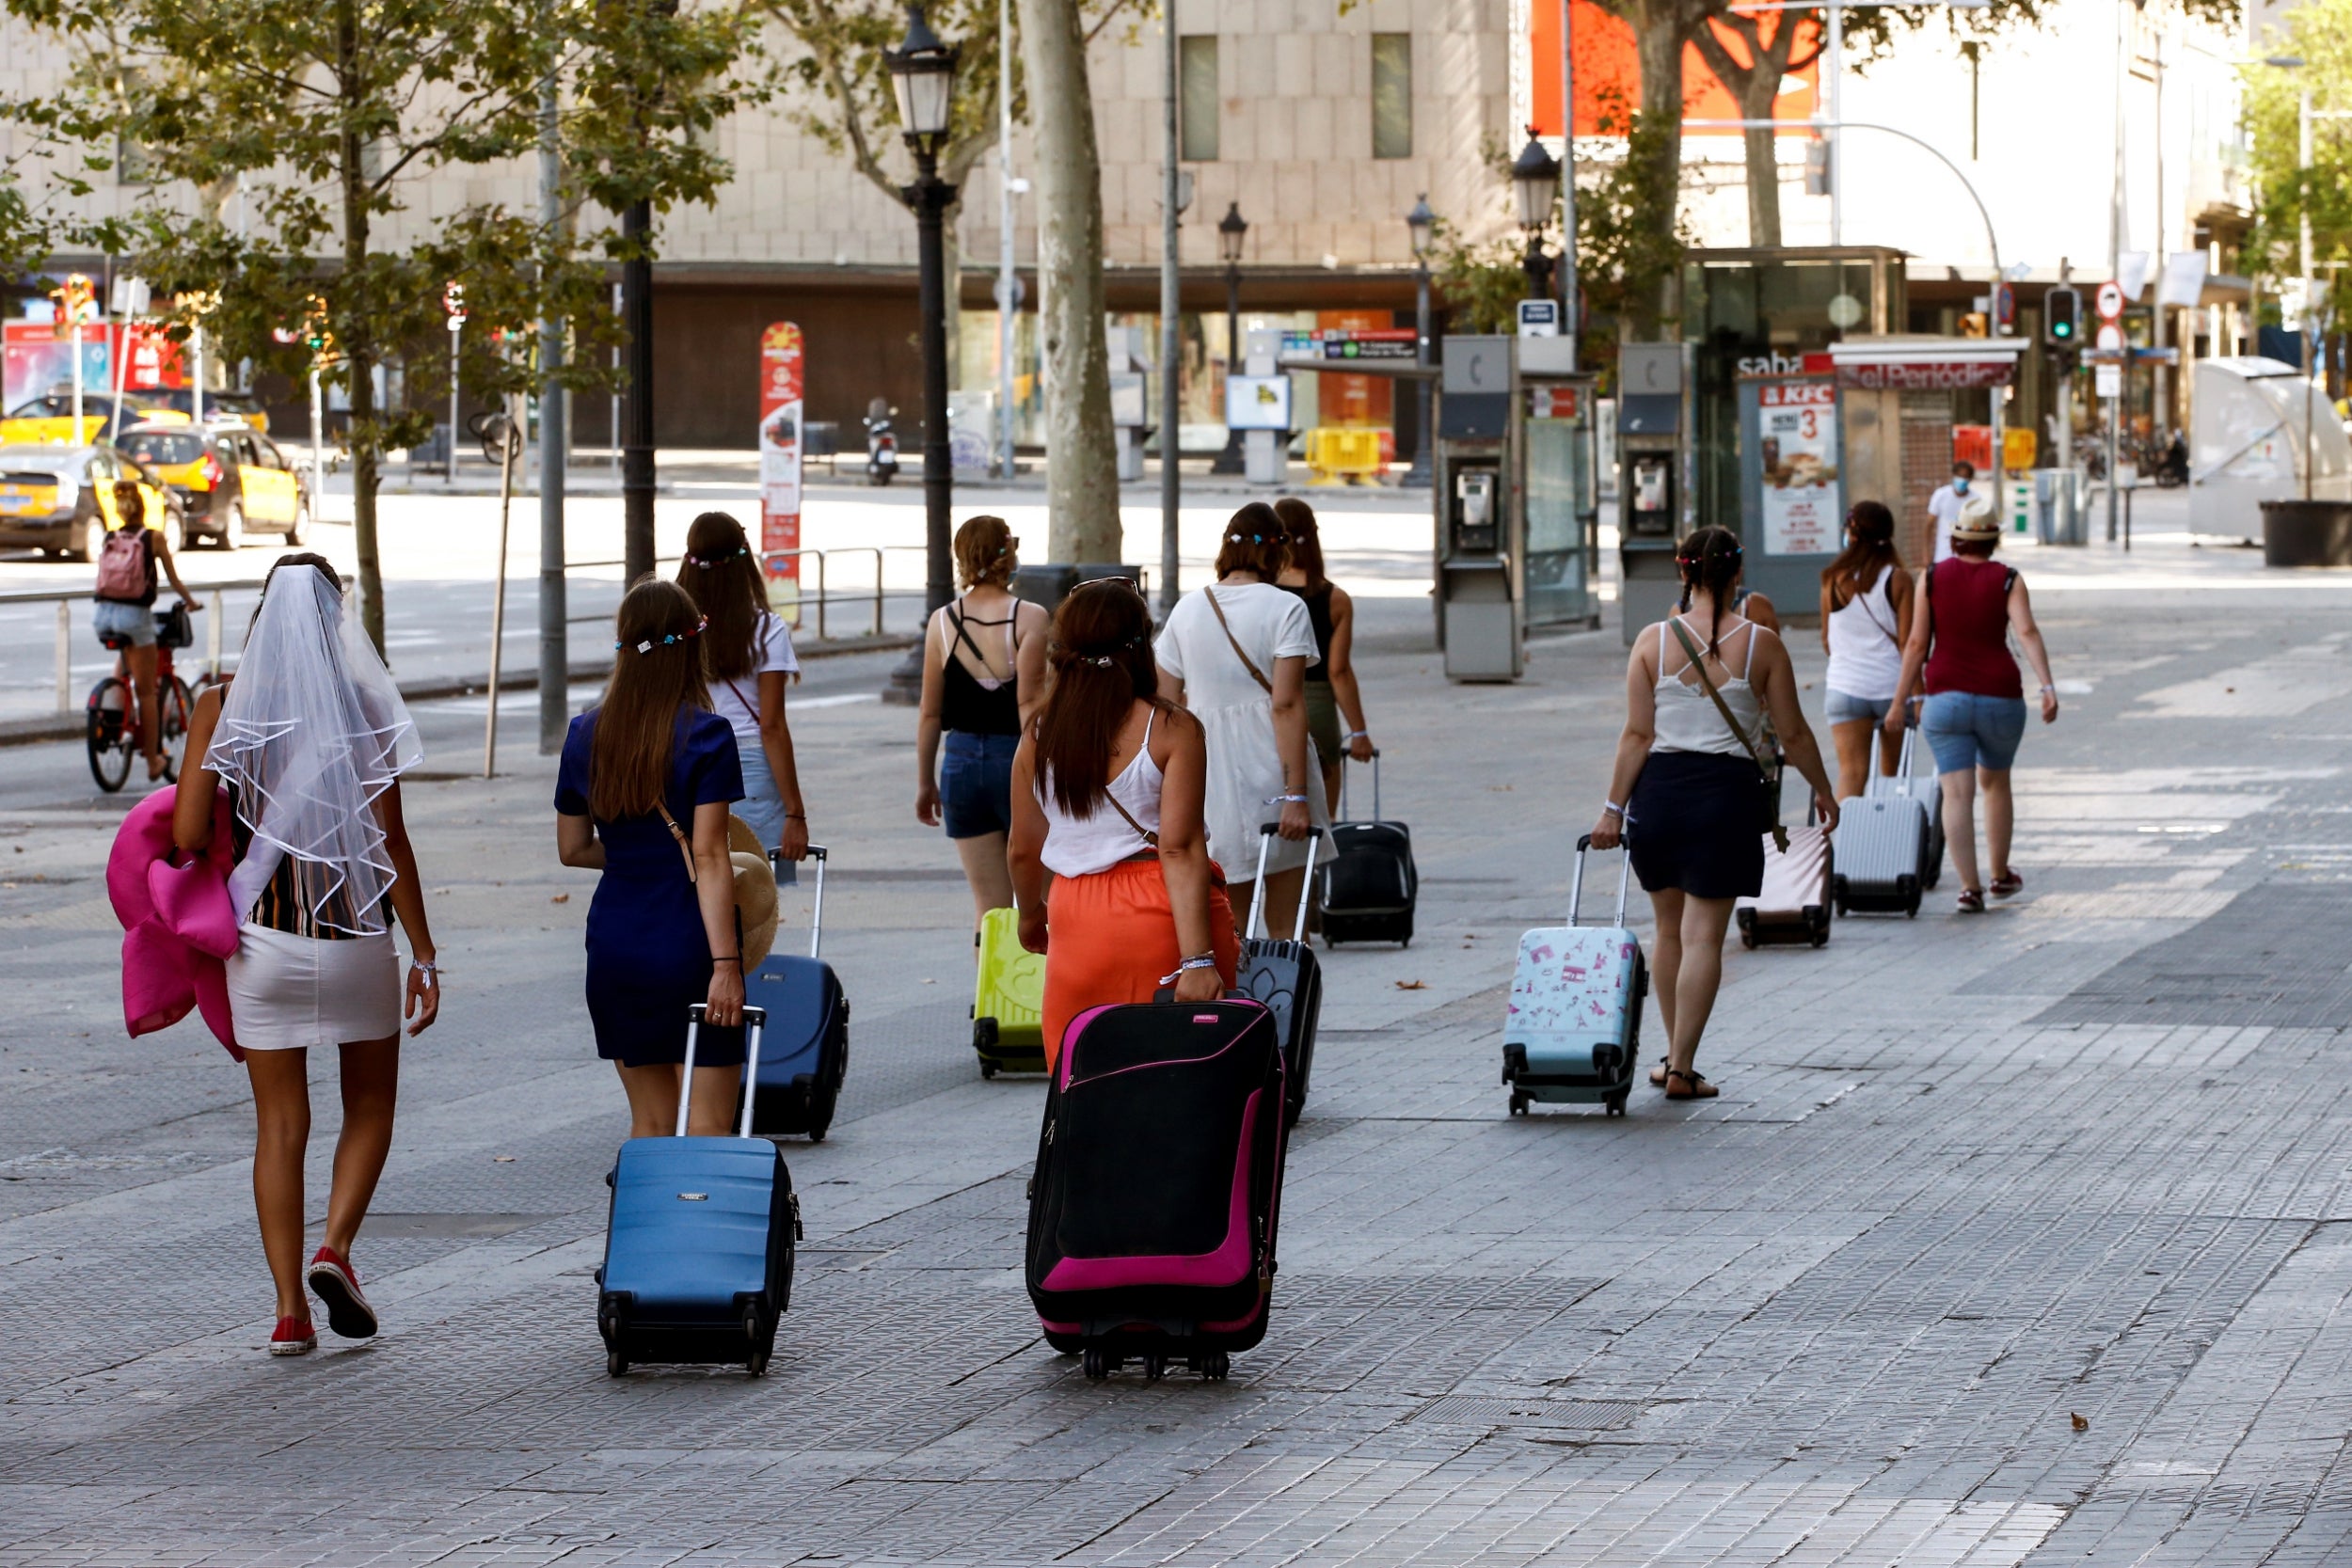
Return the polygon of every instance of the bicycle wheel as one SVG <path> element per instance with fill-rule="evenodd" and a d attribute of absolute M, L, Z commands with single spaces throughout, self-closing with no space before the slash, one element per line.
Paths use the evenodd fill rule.
<path fill-rule="evenodd" d="M 88 696 L 86 711 L 86 739 L 90 771 L 102 790 L 110 793 L 119 791 L 128 780 L 136 745 L 133 733 L 131 691 L 122 677 L 110 675 L 98 682 Z"/>
<path fill-rule="evenodd" d="M 176 783 L 181 764 L 181 749 L 187 732 L 194 698 L 186 682 L 174 674 L 159 684 L 158 705 L 162 710 L 162 749 L 165 781 Z"/>

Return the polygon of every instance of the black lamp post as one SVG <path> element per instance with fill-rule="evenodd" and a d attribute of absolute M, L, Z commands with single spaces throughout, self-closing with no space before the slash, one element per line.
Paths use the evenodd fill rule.
<path fill-rule="evenodd" d="M 1417 350 L 1416 364 L 1425 369 L 1430 363 L 1432 343 L 1431 327 L 1429 256 L 1434 241 L 1436 216 L 1422 193 L 1405 219 L 1410 235 L 1416 276 Z M 1404 488 L 1428 488 L 1432 483 L 1432 383 L 1424 378 L 1415 382 L 1418 412 L 1416 448 L 1411 466 L 1401 483 Z"/>
<path fill-rule="evenodd" d="M 1244 372 L 1245 362 L 1239 324 L 1240 265 L 1248 224 L 1238 212 L 1237 200 L 1229 203 L 1229 210 L 1217 226 L 1218 244 L 1225 267 L 1228 312 L 1228 377 Z M 1246 471 L 1241 431 L 1232 426 L 1230 406 L 1228 410 L 1229 436 L 1225 447 L 1210 466 L 1212 473 L 1237 474 Z"/>
<path fill-rule="evenodd" d="M 1528 236 L 1528 247 L 1523 263 L 1530 284 L 1530 298 L 1549 297 L 1552 261 L 1543 250 L 1540 233 L 1552 215 L 1558 194 L 1561 166 L 1537 139 L 1534 127 L 1529 128 L 1529 141 L 1514 162 L 1511 170 L 1519 224 Z"/>
<path fill-rule="evenodd" d="M 926 617 L 952 597 L 951 555 L 952 471 L 948 415 L 943 224 L 945 214 L 957 201 L 957 189 L 937 177 L 937 156 L 948 130 L 959 49 L 941 42 L 929 27 L 920 5 L 909 6 L 909 31 L 899 48 L 885 53 L 905 140 L 916 163 L 916 178 L 899 193 L 917 219 L 919 241 L 919 302 L 923 379 L 923 466 L 926 512 Z M 912 705 L 920 700 L 923 657 L 919 641 L 891 676 L 885 699 Z"/>

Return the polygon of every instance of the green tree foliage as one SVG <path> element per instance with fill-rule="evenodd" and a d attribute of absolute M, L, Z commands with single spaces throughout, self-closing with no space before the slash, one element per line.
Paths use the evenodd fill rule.
<path fill-rule="evenodd" d="M 613 214 L 639 198 L 660 208 L 710 198 L 728 173 L 707 134 L 757 91 L 738 70 L 753 41 L 743 12 L 611 0 L 540 5 L 488 0 L 0 0 L 11 16 L 64 39 L 83 63 L 62 93 L 0 109 L 83 150 L 141 149 L 156 197 L 125 220 L 75 226 L 52 234 L 123 256 L 176 305 L 175 335 L 202 326 L 218 355 L 302 376 L 311 366 L 305 327 L 329 340 L 323 375 L 347 392 L 362 620 L 380 648 L 383 618 L 375 504 L 383 453 L 424 438 L 430 415 L 378 405 L 376 369 L 445 351 L 444 288 L 462 284 L 472 341 L 524 345 L 541 315 L 571 321 L 582 345 L 561 374 L 567 386 L 594 386 L 616 327 L 607 296 L 606 265 L 625 251 Z M 531 158 L 537 143 L 540 86 L 552 71 L 564 87 L 561 135 L 571 209 L 555 233 L 493 201 L 424 211 L 413 203 L 428 179 Z M 524 356 L 478 354 L 467 368 L 485 394 L 523 389 L 534 376 Z M 249 223 L 225 222 L 221 195 L 242 184 Z"/>
<path fill-rule="evenodd" d="M 2352 0 L 2314 0 L 2284 14 L 2277 29 L 2258 47 L 2265 55 L 2301 57 L 2301 69 L 2281 69 L 2255 61 L 2243 66 L 2244 111 L 2249 136 L 2256 221 L 2245 243 L 2245 268 L 2276 280 L 2298 275 L 2301 220 L 2310 218 L 2314 270 L 2324 294 L 2313 306 L 2336 320 L 2344 319 L 2344 262 L 2352 260 L 2352 119 L 2334 117 L 2352 111 Z M 2312 155 L 2309 168 L 2299 168 L 2299 95 L 2308 88 L 2313 102 Z"/>

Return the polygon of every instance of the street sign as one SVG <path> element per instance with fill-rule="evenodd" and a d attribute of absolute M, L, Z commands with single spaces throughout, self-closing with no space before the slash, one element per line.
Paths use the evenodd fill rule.
<path fill-rule="evenodd" d="M 803 338 L 800 328 L 793 323 L 781 322 L 769 325 L 761 334 L 759 377 L 760 418 L 757 436 L 760 463 L 761 550 L 763 557 L 800 549 L 801 540 L 804 398 Z M 798 624 L 799 558 L 795 553 L 766 563 L 768 574 L 777 586 L 790 585 L 780 596 L 779 611 Z"/>
<path fill-rule="evenodd" d="M 2105 322 L 2120 321 L 2125 307 L 2125 297 L 2120 283 L 2112 280 L 2100 284 L 2095 298 L 2097 315 Z"/>
<path fill-rule="evenodd" d="M 1364 359 L 1412 362 L 1418 357 L 1418 335 L 1414 328 L 1331 328 L 1284 334 L 1281 355 L 1286 358 Z"/>
<path fill-rule="evenodd" d="M 2014 287 L 2010 283 L 2004 280 L 1996 284 L 1993 295 L 1993 313 L 1995 330 L 1998 335 L 2007 336 L 2013 332 L 2016 318 Z"/>
<path fill-rule="evenodd" d="M 1518 336 L 1523 339 L 1557 337 L 1560 325 L 1560 307 L 1558 301 L 1548 298 L 1531 298 L 1518 301 L 1517 308 Z"/>
<path fill-rule="evenodd" d="M 2119 397 L 2122 388 L 2122 365 L 2102 363 L 2095 367 L 2095 392 L 2102 399 Z"/>
<path fill-rule="evenodd" d="M 2102 325 L 2098 329 L 2095 341 L 2095 348 L 2101 352 L 2119 352 L 2126 347 L 2122 330 L 2120 325 L 2110 322 Z"/>

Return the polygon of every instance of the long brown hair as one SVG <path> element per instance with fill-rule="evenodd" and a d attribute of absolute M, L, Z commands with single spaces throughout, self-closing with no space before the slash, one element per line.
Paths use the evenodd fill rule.
<path fill-rule="evenodd" d="M 697 636 L 704 620 L 691 596 L 675 583 L 646 578 L 623 598 L 616 618 L 615 663 L 596 716 L 590 747 L 590 805 L 594 817 L 611 822 L 652 813 L 661 799 L 669 771 L 681 710 L 708 707 Z"/>
<path fill-rule="evenodd" d="M 1277 499 L 1271 507 L 1283 530 L 1287 546 L 1288 564 L 1302 571 L 1308 579 L 1304 586 L 1310 594 L 1318 592 L 1326 586 L 1327 579 L 1316 516 L 1311 507 L 1300 498 L 1286 496 Z"/>
<path fill-rule="evenodd" d="M 751 547 L 743 526 L 726 512 L 706 512 L 695 518 L 689 531 L 686 551 L 676 580 L 709 624 L 702 641 L 701 660 L 707 679 L 724 680 L 749 676 L 755 669 L 760 621 L 771 608 L 760 560 Z"/>
<path fill-rule="evenodd" d="M 1883 567 L 1904 569 L 1894 537 L 1895 520 L 1889 507 L 1873 499 L 1855 501 L 1847 517 L 1851 536 L 1838 555 L 1821 573 L 1822 581 L 1831 587 L 1834 603 L 1841 606 L 1877 581 Z"/>
<path fill-rule="evenodd" d="M 1288 552 L 1283 527 L 1273 508 L 1262 501 L 1249 501 L 1234 513 L 1224 530 L 1215 565 L 1216 575 L 1220 578 L 1235 570 L 1255 573 L 1261 580 L 1271 585 L 1288 562 Z"/>
<path fill-rule="evenodd" d="M 1720 626 L 1724 604 L 1741 569 L 1742 548 L 1736 535 L 1720 525 L 1709 525 L 1696 530 L 1677 546 L 1676 559 L 1682 584 L 1679 608 L 1688 612 L 1693 588 L 1705 589 L 1709 594 L 1711 615 L 1707 650 L 1709 656 L 1719 656 Z"/>
<path fill-rule="evenodd" d="M 1045 702 L 1034 724 L 1036 784 L 1041 800 L 1050 776 L 1053 800 L 1073 819 L 1091 818 L 1104 800 L 1109 781 L 1109 765 L 1119 736 L 1138 699 L 1166 709 L 1157 695 L 1158 674 L 1151 645 L 1152 625 L 1148 605 L 1128 578 L 1104 578 L 1079 585 L 1062 601 L 1051 624 L 1048 650 L 1053 677 Z"/>

